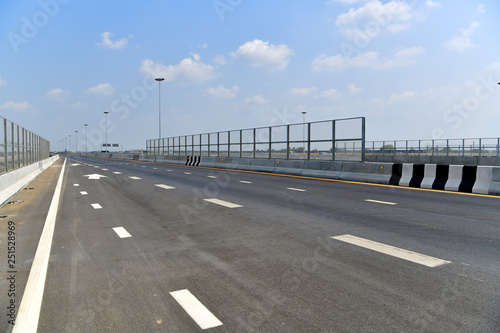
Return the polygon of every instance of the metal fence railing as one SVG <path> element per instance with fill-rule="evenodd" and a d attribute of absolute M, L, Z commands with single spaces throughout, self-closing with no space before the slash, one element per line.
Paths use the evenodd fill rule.
<path fill-rule="evenodd" d="M 50 142 L 12 122 L 0 116 L 0 174 L 6 173 L 22 167 L 42 160 L 50 157 Z"/>
<path fill-rule="evenodd" d="M 152 155 L 186 156 L 193 155 L 216 157 L 260 158 L 265 159 L 275 158 L 303 160 L 320 160 L 365 161 L 365 117 L 360 117 L 265 127 L 209 133 L 147 140 L 146 145 L 147 154 Z"/>
<path fill-rule="evenodd" d="M 393 155 L 418 156 L 465 156 L 494 157 L 499 157 L 500 149 L 500 138 L 474 138 L 466 139 L 461 139 L 417 140 L 374 141 L 370 141 L 366 142 L 366 155 L 384 155 L 389 156 Z"/>

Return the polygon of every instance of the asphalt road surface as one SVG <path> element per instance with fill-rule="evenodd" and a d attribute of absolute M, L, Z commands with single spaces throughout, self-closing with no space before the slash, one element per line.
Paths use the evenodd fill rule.
<path fill-rule="evenodd" d="M 42 332 L 254 332 L 500 332 L 500 197 L 495 197 L 357 183 L 173 165 L 72 156 L 62 158 L 13 199 L 23 201 L 6 205 L 0 209 L 1 292 L 2 312 L 0 331 L 28 332 L 30 328 Z M 9 227 L 15 234 L 15 249 L 8 243 Z M 16 315 L 15 327 L 9 323 L 9 313 Z M 15 256 L 15 265 L 7 259 L 13 251 Z"/>

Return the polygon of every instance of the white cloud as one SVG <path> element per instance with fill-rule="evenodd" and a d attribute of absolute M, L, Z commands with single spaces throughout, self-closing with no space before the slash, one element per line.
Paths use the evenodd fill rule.
<path fill-rule="evenodd" d="M 338 99 L 342 97 L 342 94 L 340 93 L 335 89 L 330 89 L 322 92 L 318 95 L 315 97 L 323 98 Z"/>
<path fill-rule="evenodd" d="M 468 49 L 472 48 L 477 47 L 471 40 L 473 34 L 475 29 L 479 27 L 480 23 L 476 21 L 472 21 L 467 29 L 461 29 L 461 34 L 454 36 L 449 40 L 445 43 L 445 47 L 452 51 L 461 52 Z"/>
<path fill-rule="evenodd" d="M 315 87 L 311 87 L 307 88 L 303 87 L 304 88 L 292 88 L 290 91 L 291 94 L 297 96 L 307 96 L 315 92 L 318 89 Z"/>
<path fill-rule="evenodd" d="M 313 60 L 312 69 L 315 72 L 325 72 L 338 71 L 353 68 L 361 68 L 382 69 L 405 66 L 413 64 L 415 61 L 415 57 L 424 52 L 423 47 L 409 47 L 396 52 L 392 58 L 388 58 L 380 59 L 377 52 L 369 51 L 364 53 L 360 53 L 353 57 L 349 58 L 339 54 L 329 57 L 324 54 L 318 56 Z"/>
<path fill-rule="evenodd" d="M 336 20 L 336 25 L 342 27 L 340 31 L 349 38 L 365 40 L 368 38 L 372 38 L 382 32 L 396 33 L 408 29 L 411 25 L 414 14 L 412 6 L 402 1 L 393 1 L 383 4 L 377 0 L 366 3 L 361 7 L 356 9 L 350 8 L 348 12 L 339 15 Z"/>
<path fill-rule="evenodd" d="M 159 62 L 148 59 L 144 60 L 140 69 L 142 73 L 157 77 L 164 77 L 166 81 L 192 82 L 199 83 L 214 79 L 216 78 L 214 67 L 200 61 L 200 56 L 194 53 L 193 58 L 186 58 L 176 65 L 169 65 L 167 66 Z"/>
<path fill-rule="evenodd" d="M 405 101 L 415 96 L 416 94 L 416 93 L 408 91 L 407 91 L 400 94 L 396 94 L 394 93 L 390 95 L 388 102 L 390 104 L 400 103 Z"/>
<path fill-rule="evenodd" d="M 110 40 L 114 35 L 110 32 L 105 32 L 101 34 L 101 41 L 100 43 L 96 43 L 96 45 L 104 48 L 113 49 L 119 49 L 123 48 L 128 44 L 128 40 L 127 38 L 123 38 L 119 40 L 115 41 Z M 134 36 L 130 35 L 129 37 L 130 39 Z"/>
<path fill-rule="evenodd" d="M 362 88 L 358 87 L 353 83 L 352 83 L 347 86 L 348 91 L 352 94 L 358 94 L 363 92 L 364 90 Z"/>
<path fill-rule="evenodd" d="M 480 14 L 484 14 L 486 12 L 485 7 L 485 5 L 484 4 L 480 4 L 478 7 L 477 12 Z"/>
<path fill-rule="evenodd" d="M 219 55 L 215 57 L 214 58 L 214 62 L 219 65 L 223 65 L 226 64 L 226 60 L 224 56 L 223 55 Z"/>
<path fill-rule="evenodd" d="M 8 110 L 18 112 L 22 112 L 31 108 L 33 107 L 28 103 L 30 102 L 25 101 L 19 102 L 9 101 L 0 106 L 0 110 Z"/>
<path fill-rule="evenodd" d="M 497 63 L 493 63 L 489 65 L 484 69 L 487 71 L 500 71 L 500 62 L 495 62 Z"/>
<path fill-rule="evenodd" d="M 407 66 L 412 64 L 415 62 L 415 58 L 420 54 L 424 52 L 424 49 L 421 47 L 413 47 L 409 48 L 405 48 L 395 53 L 394 57 L 391 59 L 385 59 L 379 64 L 378 68 L 389 68 Z"/>
<path fill-rule="evenodd" d="M 441 7 L 441 3 L 432 1 L 433 0 L 427 0 L 425 3 L 426 7 L 428 8 Z"/>
<path fill-rule="evenodd" d="M 4 78 L 3 80 L 0 76 L 0 86 L 6 86 L 7 84 L 7 82 Z"/>
<path fill-rule="evenodd" d="M 330 1 L 326 1 L 326 4 L 340 3 L 344 5 L 350 5 L 361 2 L 366 2 L 370 0 L 328 0 Z"/>
<path fill-rule="evenodd" d="M 61 94 L 65 91 L 62 90 L 64 89 L 58 88 L 50 90 L 46 93 L 46 96 L 56 95 Z"/>
<path fill-rule="evenodd" d="M 295 53 L 285 45 L 276 45 L 278 46 L 256 39 L 254 41 L 248 42 L 240 46 L 236 52 L 232 52 L 231 55 L 237 59 L 245 62 L 254 67 L 263 68 L 269 72 L 273 72 L 285 70 L 290 60 L 289 58 Z"/>
<path fill-rule="evenodd" d="M 244 101 L 244 103 L 248 104 L 252 104 L 263 105 L 267 103 L 267 102 L 263 96 L 261 95 L 255 95 L 251 97 L 247 97 Z"/>
<path fill-rule="evenodd" d="M 104 83 L 102 84 L 98 84 L 97 86 L 89 88 L 87 91 L 89 93 L 93 94 L 106 95 L 110 95 L 114 92 L 114 88 L 108 83 Z"/>
<path fill-rule="evenodd" d="M 240 88 L 236 85 L 234 86 L 230 89 L 226 88 L 222 85 L 220 85 L 216 88 L 211 87 L 207 89 L 207 92 L 211 95 L 216 97 L 227 98 L 235 98 Z"/>
<path fill-rule="evenodd" d="M 59 103 L 63 103 L 68 94 L 64 90 L 60 88 L 56 88 L 48 91 L 45 96 L 48 99 Z"/>

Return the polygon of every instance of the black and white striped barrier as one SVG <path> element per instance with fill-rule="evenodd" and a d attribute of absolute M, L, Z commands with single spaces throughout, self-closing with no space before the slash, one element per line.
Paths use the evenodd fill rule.
<path fill-rule="evenodd" d="M 393 164 L 392 175 L 389 183 L 392 185 L 431 189 L 473 193 L 490 194 L 493 180 L 493 172 L 496 167 L 486 166 L 439 165 L 433 164 L 420 164 L 404 163 L 402 164 Z"/>
<path fill-rule="evenodd" d="M 194 166 L 199 166 L 199 165 L 201 161 L 201 156 L 187 156 L 187 160 L 185 165 Z"/>

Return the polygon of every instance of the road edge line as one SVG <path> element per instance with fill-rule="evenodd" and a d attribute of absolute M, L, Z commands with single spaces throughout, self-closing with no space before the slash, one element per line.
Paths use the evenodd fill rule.
<path fill-rule="evenodd" d="M 35 333 L 37 330 L 44 290 L 45 283 L 50 255 L 52 242 L 57 214 L 62 190 L 62 184 L 64 176 L 65 167 L 67 159 L 65 158 L 45 222 L 44 226 L 33 262 L 31 267 L 30 272 L 16 319 L 16 323 L 12 332 L 15 333 Z"/>

